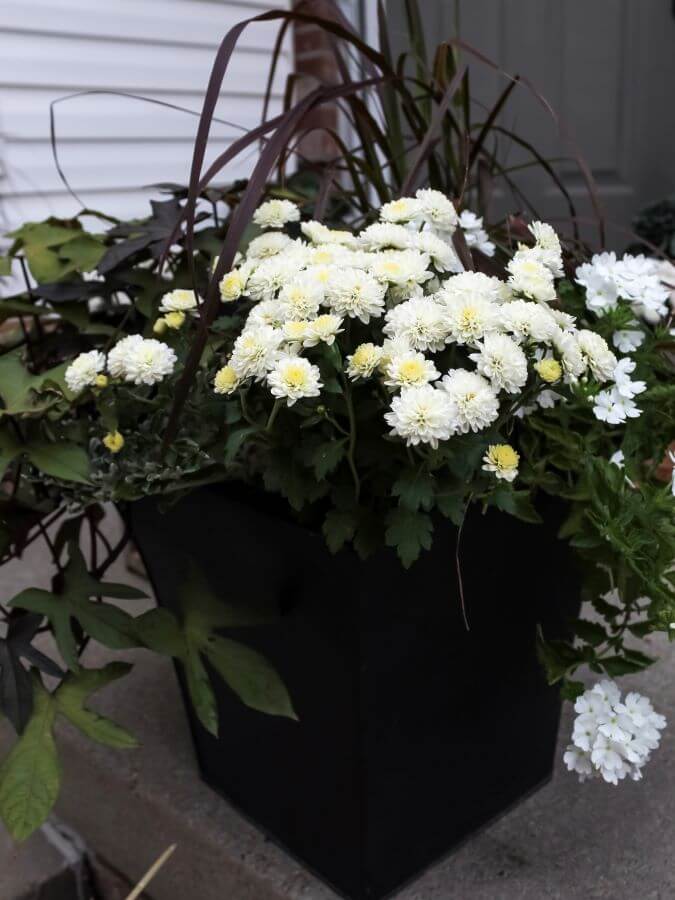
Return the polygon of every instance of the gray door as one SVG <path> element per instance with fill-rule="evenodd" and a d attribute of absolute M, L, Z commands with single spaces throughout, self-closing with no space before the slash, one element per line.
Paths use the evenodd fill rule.
<path fill-rule="evenodd" d="M 672 0 L 458 0 L 460 37 L 510 72 L 528 77 L 553 106 L 592 171 L 609 224 L 608 243 L 620 248 L 631 240 L 625 232 L 638 209 L 664 198 L 675 190 L 675 6 Z M 548 158 L 569 155 L 570 146 L 558 136 L 556 126 L 525 87 L 518 87 L 501 122 L 532 143 Z M 518 173 L 517 181 L 542 216 L 552 220 L 566 214 L 558 193 L 541 173 L 526 170 Z M 456 0 L 419 0 L 430 47 L 455 33 Z M 493 102 L 506 81 L 468 58 L 475 95 L 485 103 Z M 592 215 L 583 182 L 575 164 L 561 161 L 557 166 L 583 217 Z M 398 31 L 398 46 L 402 43 L 403 0 L 388 0 L 391 26 Z M 494 214 L 514 206 L 512 197 L 496 196 Z M 512 165 L 523 161 L 523 155 L 514 147 L 502 147 Z M 474 115 L 479 122 L 482 110 L 476 105 Z"/>

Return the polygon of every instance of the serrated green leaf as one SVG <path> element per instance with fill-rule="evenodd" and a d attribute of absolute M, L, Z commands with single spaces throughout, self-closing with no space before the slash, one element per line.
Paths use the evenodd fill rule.
<path fill-rule="evenodd" d="M 489 498 L 489 502 L 500 510 L 521 520 L 530 523 L 539 524 L 543 521 L 532 504 L 529 491 L 517 491 L 509 486 L 500 485 L 494 489 Z"/>
<path fill-rule="evenodd" d="M 387 546 L 394 547 L 405 568 L 409 568 L 418 558 L 422 549 L 431 549 L 433 526 L 430 516 L 424 513 L 410 511 L 404 507 L 400 507 L 391 511 L 386 518 L 387 528 L 385 534 L 385 539 Z"/>
<path fill-rule="evenodd" d="M 57 712 L 62 715 L 89 738 L 104 745 L 120 749 L 132 748 L 138 746 L 136 738 L 125 729 L 109 719 L 88 708 L 86 702 L 90 695 L 113 681 L 122 677 L 130 672 L 132 665 L 122 662 L 113 662 L 100 669 L 82 669 L 78 675 L 70 675 L 62 682 L 53 697 Z"/>
<path fill-rule="evenodd" d="M 312 454 L 311 461 L 317 479 L 323 480 L 338 467 L 345 455 L 346 438 L 338 441 L 331 441 L 320 444 Z"/>
<path fill-rule="evenodd" d="M 401 505 L 414 512 L 421 508 L 428 511 L 433 507 L 435 496 L 435 481 L 432 475 L 426 472 L 414 471 L 409 471 L 402 474 L 394 483 L 392 489 L 392 495 L 398 497 Z"/>
<path fill-rule="evenodd" d="M 349 541 L 354 537 L 357 525 L 357 517 L 354 511 L 332 509 L 327 513 L 322 527 L 322 531 L 329 549 L 332 553 L 336 553 Z"/>
<path fill-rule="evenodd" d="M 603 643 L 607 638 L 607 634 L 604 627 L 601 624 L 580 619 L 574 623 L 574 632 L 584 642 L 594 647 Z"/>
<path fill-rule="evenodd" d="M 61 773 L 52 731 L 55 714 L 55 704 L 38 679 L 34 680 L 34 711 L 23 733 L 0 767 L 0 816 L 14 839 L 22 842 L 43 823 L 51 811 L 59 793 Z"/>

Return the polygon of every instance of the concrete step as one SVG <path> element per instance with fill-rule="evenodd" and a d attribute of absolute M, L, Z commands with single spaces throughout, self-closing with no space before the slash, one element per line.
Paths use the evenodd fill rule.
<path fill-rule="evenodd" d="M 14 844 L 4 830 L 0 830 L 0 900 L 74 900 L 77 896 L 77 882 L 73 871 L 66 860 L 56 848 L 48 842 L 41 832 L 36 833 L 24 843 L 18 846 Z"/>

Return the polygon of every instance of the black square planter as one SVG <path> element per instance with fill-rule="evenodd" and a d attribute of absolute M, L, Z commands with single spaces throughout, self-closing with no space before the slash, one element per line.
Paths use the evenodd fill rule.
<path fill-rule="evenodd" d="M 192 556 L 218 595 L 274 604 L 282 613 L 279 625 L 245 629 L 237 637 L 267 655 L 289 689 L 300 722 L 250 711 L 219 680 L 220 739 L 205 732 L 186 702 L 203 777 L 271 837 L 351 900 L 385 897 L 544 782 L 551 776 L 560 709 L 556 688 L 548 687 L 535 654 L 536 625 L 541 622 L 547 635 L 561 632 L 565 618 L 577 612 L 579 589 L 566 546 L 555 538 L 555 508 L 548 511 L 544 526 L 529 525 L 496 512 L 471 511 L 463 528 L 461 558 L 469 632 L 463 624 L 455 564 L 456 528 L 439 521 L 432 549 L 406 572 L 388 549 L 363 563 L 349 550 L 332 557 L 321 537 L 280 514 L 271 499 L 233 486 L 197 490 L 162 515 L 152 498 L 132 505 L 130 516 L 134 535 L 161 604 L 175 607 L 177 590 Z"/>

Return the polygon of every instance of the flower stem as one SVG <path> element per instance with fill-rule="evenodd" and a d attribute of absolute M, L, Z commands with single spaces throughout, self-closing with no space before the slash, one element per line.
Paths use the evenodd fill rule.
<path fill-rule="evenodd" d="M 347 453 L 347 458 L 354 482 L 355 490 L 355 498 L 358 502 L 360 494 L 360 479 L 356 468 L 354 455 L 357 435 L 355 417 L 351 391 L 348 381 L 343 378 L 343 392 L 349 420 L 349 441 Z"/>
<path fill-rule="evenodd" d="M 271 430 L 280 409 L 282 404 L 282 400 L 276 400 L 272 409 L 269 416 L 265 430 L 267 433 Z"/>

